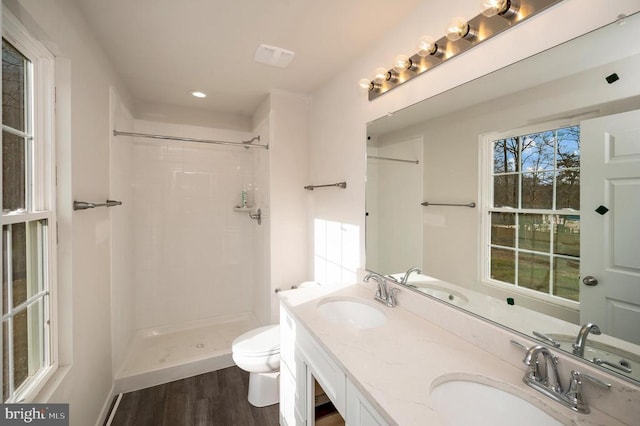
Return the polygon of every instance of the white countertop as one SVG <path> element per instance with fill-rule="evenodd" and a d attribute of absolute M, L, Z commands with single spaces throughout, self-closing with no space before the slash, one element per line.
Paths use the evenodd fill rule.
<path fill-rule="evenodd" d="M 380 327 L 369 329 L 359 329 L 348 326 L 339 326 L 323 317 L 316 307 L 318 300 L 327 295 L 351 297 L 372 301 L 374 296 L 371 290 L 359 284 L 339 289 L 323 288 L 302 289 L 280 292 L 280 298 L 283 305 L 327 351 L 344 371 L 349 380 L 355 385 L 389 423 L 405 426 L 414 425 L 435 425 L 442 424 L 440 417 L 431 407 L 429 395 L 432 386 L 448 379 L 459 378 L 471 378 L 512 392 L 542 409 L 553 417 L 566 424 L 596 425 L 601 424 L 612 426 L 624 424 L 596 410 L 588 415 L 577 414 L 532 389 L 523 383 L 522 378 L 525 372 L 525 364 L 520 368 L 485 351 L 442 328 L 398 306 L 394 308 L 379 305 L 387 315 L 387 322 Z M 511 355 L 516 359 L 522 359 L 522 350 L 513 347 Z M 464 316 L 452 314 L 452 321 L 466 321 Z M 478 321 L 469 316 L 468 321 Z M 465 405 L 462 400 L 460 405 L 463 410 Z M 491 333 L 491 327 L 487 327 L 487 333 Z"/>

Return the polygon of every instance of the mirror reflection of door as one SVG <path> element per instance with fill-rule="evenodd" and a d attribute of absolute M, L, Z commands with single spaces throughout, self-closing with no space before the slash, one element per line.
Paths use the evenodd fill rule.
<path fill-rule="evenodd" d="M 582 170 L 589 170 L 581 176 L 582 188 L 590 189 L 581 193 L 582 226 L 584 230 L 581 242 L 581 280 L 591 276 L 598 282 L 590 281 L 591 285 L 581 284 L 580 299 L 581 323 L 591 322 L 596 324 L 606 333 L 640 345 L 640 228 L 638 224 L 640 217 L 640 110 L 583 121 L 581 125 L 582 149 Z"/>

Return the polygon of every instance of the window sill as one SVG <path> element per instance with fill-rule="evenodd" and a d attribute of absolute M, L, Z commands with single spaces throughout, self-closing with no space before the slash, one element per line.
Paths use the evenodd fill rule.
<path fill-rule="evenodd" d="M 64 366 L 58 367 L 40 388 L 40 389 L 33 393 L 33 396 L 30 401 L 25 400 L 25 402 L 40 403 L 48 403 L 55 392 L 56 392 L 71 369 L 71 365 L 66 365 Z"/>

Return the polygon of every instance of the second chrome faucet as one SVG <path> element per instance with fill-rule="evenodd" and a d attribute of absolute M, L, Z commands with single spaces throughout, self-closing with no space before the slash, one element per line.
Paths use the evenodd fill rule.
<path fill-rule="evenodd" d="M 605 389 L 610 389 L 611 385 L 595 377 L 572 370 L 568 386 L 565 389 L 562 385 L 558 371 L 558 357 L 551 353 L 549 349 L 540 345 L 535 345 L 529 348 L 519 345 L 526 349 L 526 354 L 522 362 L 527 365 L 528 369 L 522 380 L 528 385 L 554 400 L 568 407 L 577 412 L 586 414 L 590 412 L 589 407 L 585 399 L 582 388 L 583 379 L 587 379 L 591 382 Z M 538 358 L 541 354 L 543 358 L 542 364 Z"/>

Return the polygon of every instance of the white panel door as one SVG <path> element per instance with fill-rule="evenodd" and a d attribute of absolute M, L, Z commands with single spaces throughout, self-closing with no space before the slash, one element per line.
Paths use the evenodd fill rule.
<path fill-rule="evenodd" d="M 581 249 L 581 278 L 594 277 L 598 283 L 592 287 L 581 283 L 580 294 L 581 323 L 591 322 L 599 325 L 603 332 L 635 343 L 640 344 L 640 110 L 585 121 L 581 122 L 581 218 L 582 222 Z M 608 211 L 595 212 L 600 206 L 604 206 Z"/>

